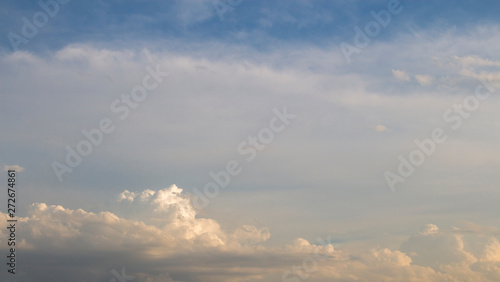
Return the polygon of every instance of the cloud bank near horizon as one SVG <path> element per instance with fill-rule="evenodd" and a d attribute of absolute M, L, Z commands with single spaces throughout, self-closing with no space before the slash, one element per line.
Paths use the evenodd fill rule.
<path fill-rule="evenodd" d="M 73 277 L 80 279 L 99 281 L 111 275 L 111 270 L 125 267 L 127 274 L 135 276 L 138 281 L 244 281 L 255 279 L 266 281 L 275 281 L 283 276 L 287 282 L 298 278 L 314 281 L 370 281 L 374 279 L 382 281 L 451 281 L 494 281 L 500 279 L 500 244 L 496 236 L 500 235 L 500 229 L 468 223 L 460 228 L 441 230 L 434 224 L 426 224 L 421 231 L 409 237 L 398 250 L 391 250 L 382 246 L 354 254 L 340 246 L 333 246 L 326 237 L 322 242 L 312 242 L 299 238 L 281 247 L 266 247 L 261 244 L 271 236 L 268 228 L 243 225 L 232 231 L 227 231 L 214 220 L 207 218 L 200 218 L 183 189 L 173 186 L 155 191 L 149 189 L 138 192 L 123 191 L 111 202 L 119 212 L 102 211 L 98 213 L 88 212 L 81 209 L 71 210 L 58 205 L 32 204 L 28 216 L 19 219 L 19 229 L 24 231 L 19 246 L 24 268 L 31 270 L 19 273 L 20 281 L 28 281 L 40 275 L 55 281 L 61 281 Z M 2 234 L 7 227 L 6 220 L 2 220 Z M 78 276 L 72 271 L 77 265 L 81 272 Z M 43 262 L 33 259 L 45 257 Z M 51 272 L 44 268 L 50 264 Z M 0 216 L 7 220 L 7 213 Z M 128 214 L 125 218 L 121 213 Z"/>

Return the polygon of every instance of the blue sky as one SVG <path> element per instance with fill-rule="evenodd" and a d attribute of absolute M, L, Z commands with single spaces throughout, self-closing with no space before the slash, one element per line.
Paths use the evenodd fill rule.
<path fill-rule="evenodd" d="M 198 1 L 80 1 L 56 2 L 58 7 L 32 35 L 26 35 L 26 26 L 44 20 L 43 8 L 37 2 L 3 1 L 0 5 L 0 131 L 0 165 L 6 170 L 17 168 L 21 247 L 26 254 L 16 281 L 31 281 L 43 274 L 50 282 L 71 280 L 108 281 L 124 267 L 139 281 L 356 281 L 433 281 L 496 281 L 500 280 L 499 161 L 499 131 L 500 31 L 497 1 Z M 1 237 L 7 217 L 6 200 L 1 200 Z M 319 267 L 314 270 L 304 267 L 303 261 L 312 257 Z M 372 14 L 391 15 L 385 24 L 378 23 Z M 41 269 L 37 264 L 38 256 L 51 257 Z M 231 9 L 220 17 L 214 4 Z M 88 156 L 81 153 L 85 143 L 92 147 Z M 379 30 L 370 35 L 369 25 L 377 25 Z M 7 246 L 0 236 L 0 252 Z M 205 196 L 207 206 L 196 205 Z M 216 181 L 211 174 L 226 175 Z M 302 271 L 292 270 L 294 265 L 302 265 Z M 20 40 L 13 49 L 10 39 Z M 329 258 L 313 256 L 319 252 Z"/>
<path fill-rule="evenodd" d="M 368 22 L 371 18 L 370 11 L 379 11 L 387 5 L 384 1 L 237 1 L 238 5 L 231 11 L 223 13 L 223 22 L 219 17 L 213 3 L 208 1 L 93 1 L 89 3 L 78 1 L 71 1 L 60 7 L 61 11 L 56 17 L 50 18 L 49 22 L 30 43 L 21 45 L 21 49 L 36 52 L 56 50 L 74 42 L 119 46 L 123 44 L 144 47 L 159 41 L 167 44 L 174 39 L 193 44 L 214 41 L 259 48 L 274 48 L 287 43 L 312 45 L 322 47 L 338 44 L 345 39 L 353 36 L 353 27 Z M 412 27 L 425 29 L 430 27 L 441 31 L 454 27 L 462 29 L 476 25 L 493 23 L 498 19 L 494 1 L 482 1 L 480 5 L 473 1 L 458 1 L 456 5 L 451 5 L 446 1 L 406 1 L 401 4 L 405 9 L 404 16 L 395 16 L 391 25 L 378 36 L 377 40 L 388 40 Z M 22 16 L 32 20 L 32 15 L 41 9 L 37 2 L 23 1 L 3 1 L 1 25 L 5 31 L 19 33 L 23 24 Z M 3 49 L 11 51 L 10 41 L 3 35 L 1 42 Z M 249 34 L 245 37 L 237 37 L 242 33 Z M 266 20 L 272 23 L 272 27 L 265 24 Z"/>

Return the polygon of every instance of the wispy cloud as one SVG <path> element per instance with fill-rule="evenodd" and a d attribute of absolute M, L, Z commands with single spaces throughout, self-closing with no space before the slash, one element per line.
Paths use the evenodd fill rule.
<path fill-rule="evenodd" d="M 392 72 L 393 76 L 398 79 L 401 80 L 406 81 L 410 81 L 411 79 L 409 75 L 404 71 L 396 69 L 393 69 Z"/>

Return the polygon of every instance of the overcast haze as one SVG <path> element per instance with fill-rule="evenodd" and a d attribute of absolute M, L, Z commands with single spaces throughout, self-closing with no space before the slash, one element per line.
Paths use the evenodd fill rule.
<path fill-rule="evenodd" d="M 248 0 L 218 1 L 18 1 L 8 0 L 0 2 L 0 158 L 2 195 L 0 205 L 0 281 L 434 281 L 500 281 L 500 112 L 500 3 L 496 1 L 256 1 Z M 10 168 L 17 170 L 16 201 L 16 275 L 8 273 L 7 172 Z"/>

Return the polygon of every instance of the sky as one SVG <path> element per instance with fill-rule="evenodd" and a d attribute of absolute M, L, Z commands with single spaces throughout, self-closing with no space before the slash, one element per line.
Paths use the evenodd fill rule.
<path fill-rule="evenodd" d="M 3 191 L 0 197 L 0 281 L 391 281 L 500 281 L 500 162 L 500 98 L 500 2 L 492 0 L 476 1 L 347 0 L 329 1 L 282 0 L 272 1 L 233 0 L 105 1 L 58 0 L 24 1 L 5 0 L 0 3 L 0 185 Z M 8 266 L 12 233 L 8 203 L 9 170 L 16 170 L 15 203 L 15 266 Z"/>

